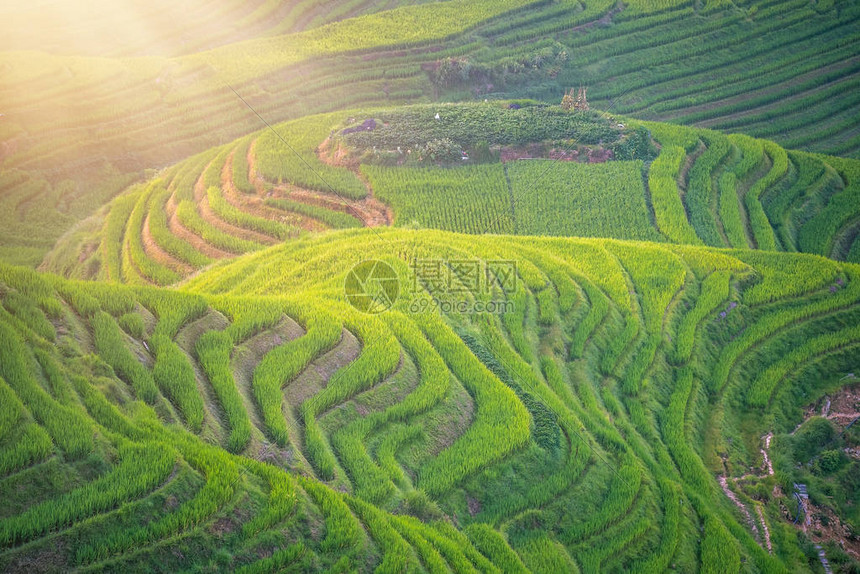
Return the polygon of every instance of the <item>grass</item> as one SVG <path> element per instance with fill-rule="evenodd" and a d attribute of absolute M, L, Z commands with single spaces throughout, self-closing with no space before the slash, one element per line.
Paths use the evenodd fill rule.
<path fill-rule="evenodd" d="M 657 225 L 662 232 L 674 242 L 682 243 L 699 244 L 701 241 L 688 221 L 684 206 L 681 200 L 676 181 L 679 176 L 682 164 L 687 156 L 683 147 L 676 146 L 668 146 L 663 148 L 660 155 L 649 171 L 649 186 L 651 191 Z"/>
<path fill-rule="evenodd" d="M 97 19 L 65 14 L 70 36 L 31 22 L 26 6 L 2 12 L 0 141 L 0 502 L 0 570 L 60 570 L 277 571 L 739 571 L 802 571 L 809 546 L 785 517 L 793 481 L 809 484 L 812 499 L 858 529 L 850 501 L 859 467 L 841 449 L 857 447 L 856 432 L 819 444 L 801 419 L 858 368 L 859 240 L 856 29 L 857 4 L 787 0 L 741 2 L 480 0 L 221 3 L 214 7 L 194 0 L 183 18 L 159 0 L 131 18 L 108 6 Z M 442 312 L 420 312 L 436 294 L 414 278 L 416 260 L 440 261 L 442 278 L 462 263 L 515 261 L 515 289 L 491 285 L 446 295 Z M 401 286 L 392 310 L 372 317 L 353 310 L 343 292 L 347 272 L 369 258 L 390 264 Z M 755 537 L 738 506 L 722 495 L 722 481 L 772 533 L 773 553 Z M 592 112 L 561 110 L 559 95 L 572 86 L 588 86 Z M 763 435 L 773 433 L 774 477 L 760 472 Z M 510 304 L 506 314 L 474 312 L 487 302 Z M 372 118 L 376 129 L 349 134 L 341 131 Z M 128 29 L 140 25 L 152 31 L 153 46 Z"/>
<path fill-rule="evenodd" d="M 535 0 L 517 0 L 468 2 L 458 0 L 442 7 L 422 6 L 404 7 L 328 25 L 290 38 L 276 38 L 229 46 L 190 57 L 191 62 L 204 62 L 237 79 L 253 77 L 314 57 L 353 51 L 364 51 L 383 46 L 409 46 L 423 44 L 455 35 L 487 19 L 533 4 Z"/>
<path fill-rule="evenodd" d="M 293 212 L 308 216 L 321 222 L 335 229 L 343 229 L 363 226 L 361 220 L 350 214 L 331 210 L 300 202 L 280 199 L 266 199 L 266 205 L 288 212 Z"/>
<path fill-rule="evenodd" d="M 593 237 L 615 237 L 621 239 L 660 241 L 662 237 L 650 223 L 641 176 L 642 162 L 613 162 L 595 165 L 572 163 L 554 164 L 548 161 L 520 161 L 512 164 L 508 169 L 514 201 L 517 232 L 526 235 L 547 235 Z"/>
<path fill-rule="evenodd" d="M 470 3 L 466 10 L 456 7 L 402 6 L 378 13 L 379 2 L 351 3 L 326 11 L 314 2 L 303 2 L 288 14 L 277 12 L 272 1 L 243 16 L 234 43 L 224 47 L 228 27 L 206 25 L 243 9 L 237 6 L 194 22 L 221 39 L 209 44 L 190 40 L 176 46 L 175 22 L 164 23 L 169 30 L 148 59 L 134 48 L 124 60 L 86 50 L 75 54 L 4 52 L 2 57 L 10 86 L 8 110 L 2 138 L 17 138 L 19 147 L 4 171 L 19 173 L 22 194 L 39 194 L 43 201 L 21 204 L 19 193 L 3 194 L 10 220 L 3 235 L 4 258 L 37 265 L 59 237 L 141 175 L 143 169 L 164 166 L 261 127 L 256 115 L 240 112 L 240 103 L 220 79 L 234 86 L 252 85 L 243 95 L 272 125 L 309 114 L 373 103 L 388 105 L 419 101 L 438 89 L 449 100 L 488 89 L 508 97 L 531 96 L 554 102 L 569 85 L 588 85 L 593 106 L 643 118 L 696 123 L 738 131 L 815 151 L 856 155 L 856 100 L 846 96 L 856 82 L 853 42 L 857 11 L 784 0 L 777 3 L 756 2 L 739 12 L 714 4 L 698 11 L 688 5 L 654 3 L 632 6 L 609 16 L 613 26 L 590 26 L 568 35 L 566 30 L 606 17 L 614 6 L 610 1 L 589 4 L 536 2 Z M 437 85 L 437 75 L 426 73 L 448 58 L 465 61 L 464 72 Z M 289 92 L 275 100 L 264 97 L 273 78 L 293 78 L 302 73 L 302 82 L 279 82 Z M 297 30 L 312 21 L 321 24 L 338 14 L 361 16 L 283 37 L 278 34 Z M 402 29 L 390 24 L 391 19 L 421 19 L 429 11 L 437 15 L 428 22 Z M 8 17 L 10 45 L 33 48 L 32 39 L 21 38 Z M 30 103 L 21 93 L 39 93 L 39 113 L 23 113 Z M 51 240 L 38 239 L 29 231 L 42 228 L 50 221 Z M 43 79 L 61 74 L 70 69 L 68 82 L 46 84 Z M 62 45 L 59 34 L 49 34 L 48 43 Z M 119 118 L 132 122 L 127 129 L 117 127 Z M 68 106 L 76 112 L 62 115 L 55 112 Z M 159 76 L 167 68 L 175 70 L 169 79 Z M 58 178 L 38 166 L 61 171 Z M 127 151 L 134 159 L 128 162 L 119 160 Z M 373 27 L 373 39 L 360 31 Z M 164 133 L 176 138 L 165 146 Z"/>
<path fill-rule="evenodd" d="M 857 161 L 788 152 L 773 142 L 697 129 L 617 118 L 621 123 L 590 112 L 570 112 L 526 100 L 519 110 L 494 102 L 437 106 L 421 105 L 316 115 L 274 126 L 275 131 L 260 132 L 193 157 L 143 184 L 132 186 L 110 204 L 102 230 L 96 233 L 100 247 L 81 259 L 67 259 L 80 248 L 80 237 L 72 234 L 46 266 L 70 275 L 140 283 L 173 284 L 218 260 L 261 249 L 269 241 L 294 241 L 303 236 L 297 225 L 302 218 L 314 219 L 322 228 L 343 229 L 384 224 L 392 217 L 396 227 L 418 226 L 458 232 L 597 237 L 811 252 L 848 259 L 858 211 L 854 196 Z M 535 159 L 497 163 L 500 154 L 521 154 L 542 158 L 563 153 L 584 160 L 599 152 L 604 163 Z M 237 192 L 232 182 L 221 182 L 238 157 L 245 159 L 238 168 L 248 176 L 245 192 Z M 377 129 L 343 134 L 339 131 L 358 122 L 358 118 L 375 118 Z M 370 191 L 384 206 L 365 197 Z M 148 232 L 154 245 L 143 246 Z M 195 205 L 202 195 L 208 207 Z"/>
<path fill-rule="evenodd" d="M 442 170 L 431 168 L 388 168 L 367 165 L 363 169 L 378 197 L 391 205 L 395 212 L 395 225 L 410 225 L 414 223 L 423 226 L 478 234 L 491 232 L 501 233 L 514 231 L 515 225 L 511 211 L 511 202 L 502 167 L 498 165 L 480 165 Z"/>
<path fill-rule="evenodd" d="M 81 542 L 59 552 L 64 564 L 96 568 L 133 559 L 148 562 L 183 539 L 203 546 L 173 559 L 189 568 L 210 562 L 211 524 L 224 528 L 219 563 L 253 571 L 287 563 L 395 568 L 419 562 L 441 568 L 471 563 L 519 573 L 563 563 L 584 572 L 627 562 L 657 572 L 673 560 L 707 569 L 718 559 L 778 564 L 781 558 L 759 555 L 743 521 L 712 500 L 719 487 L 695 438 L 710 423 L 697 394 L 708 388 L 716 407 L 740 391 L 742 412 L 770 412 L 793 383 L 789 374 L 825 355 L 860 343 L 856 328 L 820 318 L 852 311 L 858 302 L 854 269 L 813 256 L 607 240 L 454 234 L 435 230 L 341 230 L 278 246 L 214 267 L 175 290 L 93 286 L 2 267 L 4 299 L 15 302 L 3 323 L 4 356 L 0 440 L 4 473 L 15 473 L 55 452 L 76 479 L 75 486 L 46 497 L 0 521 L 4 548 L 27 554 L 74 535 Z M 375 318 L 353 311 L 340 300 L 347 246 L 360 239 L 363 257 L 388 260 L 407 286 L 408 262 L 387 255 L 391 244 L 414 246 L 425 256 L 503 258 L 518 254 L 520 280 L 512 317 L 411 313 L 408 289 L 390 313 Z M 243 342 L 271 337 L 286 313 L 304 329 L 297 339 L 275 343 L 248 375 L 235 376 L 234 352 Z M 703 553 L 673 556 L 700 536 L 683 528 L 686 502 L 705 525 Z M 175 466 L 194 481 L 169 505 L 157 489 Z M 809 343 L 780 358 L 771 356 L 791 325 L 801 325 Z M 343 328 L 363 344 L 358 357 L 333 370 Z M 38 333 L 42 308 L 48 309 L 62 352 Z M 270 278 L 304 288 L 288 297 L 272 296 Z M 749 430 L 732 416 L 724 420 L 720 437 Z M 458 527 L 435 522 L 443 511 L 460 518 Z M 789 538 L 773 539 L 789 555 L 800 550 Z M 725 317 L 715 316 L 726 300 L 741 302 Z M 102 470 L 79 476 L 74 469 L 86 462 Z M 732 334 L 750 312 L 756 325 Z M 98 356 L 80 350 L 90 336 Z M 195 319 L 221 313 L 228 323 Z M 195 344 L 187 355 L 173 340 Z M 145 309 L 158 320 L 140 324 Z M 24 339 L 38 347 L 29 359 Z M 731 453 L 731 461 L 755 454 Z M 269 548 L 263 557 L 248 548 Z M 499 526 L 517 516 L 507 532 Z M 204 400 L 207 385 L 216 401 Z"/>

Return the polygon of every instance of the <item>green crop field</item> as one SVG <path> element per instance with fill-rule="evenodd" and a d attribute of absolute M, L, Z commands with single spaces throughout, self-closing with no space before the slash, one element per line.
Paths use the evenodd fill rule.
<path fill-rule="evenodd" d="M 139 572 L 613 573 L 846 574 L 860 569 L 860 193 L 859 4 L 846 0 L 269 0 L 134 4 L 55 0 L 0 9 L 0 573 Z"/>
<path fill-rule="evenodd" d="M 330 229 L 386 225 L 421 227 L 469 233 L 597 237 L 812 253 L 850 262 L 857 250 L 860 210 L 860 160 L 789 151 L 767 140 L 616 117 L 615 125 L 597 113 L 559 114 L 556 108 L 528 101 L 519 109 L 509 109 L 508 102 L 479 104 L 348 110 L 279 124 L 172 166 L 141 186 L 131 186 L 87 222 L 94 231 L 65 235 L 46 258 L 43 268 L 69 276 L 170 285 L 213 262 Z M 381 125 L 374 132 L 340 133 L 365 117 Z M 14 189 L 26 192 L 25 180 Z"/>
<path fill-rule="evenodd" d="M 759 437 L 769 430 L 782 449 L 798 412 L 797 392 L 813 397 L 832 389 L 841 370 L 857 365 L 860 268 L 812 256 L 588 239 L 474 236 L 435 230 L 338 231 L 266 250 L 201 273 L 176 291 L 75 282 L 3 265 L 1 319 L 3 411 L 0 562 L 7 571 L 35 563 L 100 571 L 155 563 L 171 569 L 319 570 L 324 568 L 539 570 L 546 568 L 664 570 L 670 563 L 687 572 L 719 563 L 729 571 L 794 569 L 805 561 L 803 542 L 781 513 L 786 499 L 760 493 L 789 488 L 800 472 L 784 461 L 773 476 L 760 471 Z M 474 257 L 497 262 L 517 256 L 517 286 L 505 295 L 514 307 L 506 316 L 416 312 L 414 302 L 432 291 L 409 289 L 414 258 Z M 369 257 L 392 265 L 404 290 L 393 309 L 379 316 L 365 315 L 348 306 L 341 290 L 348 269 Z M 832 480 L 847 481 L 859 463 L 846 461 Z M 809 343 L 785 355 L 774 351 L 800 336 Z M 815 502 L 841 511 L 846 503 L 822 497 Z M 819 376 L 810 378 L 799 365 L 815 365 Z M 753 514 L 753 531 L 737 507 Z M 473 303 L 486 295 L 461 295 Z"/>
<path fill-rule="evenodd" d="M 81 2 L 77 10 L 61 7 L 39 35 L 27 29 L 39 9 L 13 5 L 0 12 L 4 32 L 0 52 L 4 81 L 0 88 L 0 158 L 6 171 L 14 169 L 45 194 L 45 201 L 26 206 L 4 202 L 3 214 L 19 209 L 15 225 L 24 229 L 3 240 L 17 249 L 4 251 L 21 263 L 34 264 L 50 249 L 49 240 L 26 240 L 29 230 L 41 230 L 46 219 L 56 222 L 51 231 L 59 236 L 149 168 L 161 168 L 261 128 L 260 120 L 237 100 L 232 87 L 271 123 L 365 104 L 388 105 L 445 100 L 461 101 L 521 97 L 555 100 L 570 86 L 588 86 L 591 104 L 607 112 L 766 137 L 790 148 L 857 158 L 859 147 L 856 67 L 858 6 L 849 0 L 769 0 L 617 3 L 609 1 L 453 2 L 437 3 L 358 0 L 285 2 L 269 0 L 251 5 L 226 0 L 213 12 L 204 2 L 192 2 L 182 12 L 167 2 L 155 2 L 145 10 L 105 9 L 93 2 Z"/>

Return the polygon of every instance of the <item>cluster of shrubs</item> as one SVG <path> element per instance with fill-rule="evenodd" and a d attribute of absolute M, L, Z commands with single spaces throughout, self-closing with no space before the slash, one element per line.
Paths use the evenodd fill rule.
<path fill-rule="evenodd" d="M 360 129 L 346 134 L 344 138 L 349 147 L 360 150 L 383 149 L 393 150 L 397 148 L 414 150 L 428 142 L 447 138 L 469 149 L 480 142 L 486 142 L 490 145 L 519 145 L 532 142 L 576 140 L 577 144 L 610 146 L 620 141 L 623 130 L 597 112 L 567 112 L 558 107 L 520 100 L 515 103 L 521 108 L 509 107 L 512 102 L 498 102 L 449 105 L 419 105 L 379 112 L 375 118 L 376 126 L 373 130 Z"/>
<path fill-rule="evenodd" d="M 502 90 L 511 86 L 519 85 L 528 80 L 543 80 L 556 78 L 562 70 L 569 58 L 567 48 L 558 42 L 496 61 L 491 63 L 477 62 L 465 57 L 446 57 L 424 67 L 432 83 L 440 89 L 462 88 L 468 86 L 473 87 L 478 94 Z"/>
<path fill-rule="evenodd" d="M 634 160 L 651 161 L 657 156 L 658 152 L 647 129 L 643 127 L 638 127 L 611 148 L 615 159 L 620 160 Z"/>
<path fill-rule="evenodd" d="M 594 112 L 572 112 L 526 100 L 502 102 L 435 106 L 422 105 L 382 112 L 375 118 L 342 130 L 340 135 L 361 161 L 381 165 L 424 164 L 454 164 L 469 160 L 474 163 L 498 161 L 498 149 L 504 146 L 559 143 L 562 148 L 573 142 L 577 146 L 598 146 L 607 153 L 601 161 L 612 159 L 650 161 L 657 153 L 647 129 L 624 130 L 608 119 Z"/>

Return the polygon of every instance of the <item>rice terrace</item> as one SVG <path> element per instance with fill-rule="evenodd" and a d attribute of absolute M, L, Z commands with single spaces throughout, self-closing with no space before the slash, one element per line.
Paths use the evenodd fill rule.
<path fill-rule="evenodd" d="M 441 573 L 860 573 L 860 312 L 860 2 L 843 0 L 154 0 L 47 0 L 0 5 L 0 573 L 418 572 Z"/>

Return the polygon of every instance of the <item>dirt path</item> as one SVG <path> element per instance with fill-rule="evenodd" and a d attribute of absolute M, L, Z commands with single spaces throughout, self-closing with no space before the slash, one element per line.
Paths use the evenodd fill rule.
<path fill-rule="evenodd" d="M 833 574 L 825 553 L 823 549 L 820 545 L 816 544 L 815 548 L 818 554 L 819 560 L 826 574 Z"/>
<path fill-rule="evenodd" d="M 311 468 L 297 447 L 296 421 L 287 419 L 290 445 L 282 449 L 276 444 L 270 442 L 270 437 L 253 390 L 253 375 L 256 368 L 267 353 L 279 346 L 305 335 L 304 329 L 290 317 L 284 316 L 276 326 L 258 333 L 234 349 L 232 360 L 233 374 L 236 385 L 252 423 L 256 429 L 252 436 L 252 440 L 245 451 L 245 455 L 260 460 L 266 460 L 279 466 L 287 466 L 292 469 Z"/>
<path fill-rule="evenodd" d="M 284 389 L 287 402 L 297 412 L 302 403 L 317 394 L 323 389 L 334 372 L 352 362 L 359 356 L 361 349 L 361 342 L 349 331 L 344 328 L 339 342 L 330 350 L 312 361 L 308 366 L 295 380 L 288 383 Z"/>
<path fill-rule="evenodd" d="M 376 227 L 390 225 L 384 206 L 377 200 L 369 198 L 360 201 L 344 199 L 333 194 L 309 190 L 285 185 L 274 187 L 275 196 L 323 208 L 329 210 L 343 212 L 358 218 L 368 227 Z"/>
<path fill-rule="evenodd" d="M 855 560 L 860 560 L 860 543 L 850 527 L 842 522 L 842 518 L 827 506 L 818 506 L 805 496 L 801 501 L 803 506 L 802 510 L 805 520 L 796 526 L 804 532 L 816 545 L 820 561 L 826 572 L 831 572 L 825 553 L 819 544 L 832 540 Z M 818 403 L 807 406 L 804 411 L 803 422 L 818 415 L 832 422 L 841 431 L 858 418 L 860 411 L 860 385 L 854 373 L 849 373 L 840 381 L 844 386 L 821 399 L 820 407 Z M 848 449 L 844 453 L 853 459 L 860 459 L 860 449 Z M 801 423 L 791 434 L 800 429 Z"/>
<path fill-rule="evenodd" d="M 346 166 L 358 176 L 367 188 L 368 196 L 360 200 L 343 198 L 333 193 L 310 190 L 291 185 L 280 185 L 273 187 L 258 175 L 255 153 L 257 143 L 257 139 L 249 145 L 247 155 L 249 179 L 257 193 L 249 194 L 240 192 L 233 183 L 233 168 L 236 149 L 227 157 L 220 173 L 221 189 L 225 201 L 235 208 L 256 217 L 278 222 L 310 232 L 321 232 L 329 229 L 328 225 L 309 216 L 267 206 L 263 203 L 267 197 L 277 197 L 352 215 L 368 226 L 390 226 L 393 220 L 392 210 L 373 196 L 373 191 L 369 183 L 360 173 L 357 165 Z M 241 239 L 265 245 L 276 245 L 280 240 L 267 234 L 235 225 L 220 218 L 209 204 L 204 175 L 211 166 L 211 162 L 201 170 L 194 185 L 193 196 L 199 214 L 208 224 L 222 232 Z M 165 204 L 168 228 L 171 234 L 211 259 L 224 259 L 236 256 L 213 245 L 182 225 L 177 214 L 178 201 L 174 192 Z M 145 253 L 159 263 L 185 276 L 191 275 L 195 271 L 193 267 L 173 256 L 158 245 L 152 236 L 147 215 L 142 231 Z M 327 139 L 319 149 L 323 149 L 329 144 Z"/>
<path fill-rule="evenodd" d="M 367 213 L 367 218 L 362 217 L 367 225 L 372 227 L 392 224 L 394 219 L 393 212 L 391 208 L 376 198 L 369 180 L 361 173 L 359 163 L 349 158 L 348 152 L 341 147 L 330 154 L 331 141 L 327 137 L 317 149 L 318 158 L 324 163 L 337 167 L 346 168 L 353 172 L 364 185 L 367 191 L 366 197 L 360 200 L 345 199 L 347 203 L 358 211 Z"/>
<path fill-rule="evenodd" d="M 762 529 L 764 536 L 766 546 L 769 553 L 773 554 L 772 544 L 770 536 L 769 529 L 767 525 L 761 505 L 756 504 L 755 506 Z"/>
<path fill-rule="evenodd" d="M 206 314 L 196 320 L 184 324 L 177 333 L 175 340 L 194 370 L 198 391 L 204 401 L 204 432 L 212 432 L 224 444 L 230 429 L 222 406 L 209 380 L 197 359 L 195 348 L 199 338 L 204 333 L 211 330 L 223 330 L 229 326 L 229 322 L 225 316 L 215 310 L 209 310 Z"/>
<path fill-rule="evenodd" d="M 743 503 L 731 489 L 728 484 L 728 480 L 725 475 L 720 475 L 718 478 L 719 483 L 726 496 L 738 507 L 745 518 L 748 526 L 759 544 L 761 544 L 758 528 L 749 511 Z"/>
<path fill-rule="evenodd" d="M 769 457 L 769 453 L 770 443 L 773 437 L 772 433 L 768 433 L 764 438 L 765 446 L 760 452 L 762 453 L 764 461 L 764 465 L 767 469 L 768 475 L 774 475 L 772 463 Z"/>
<path fill-rule="evenodd" d="M 259 140 L 255 139 L 249 146 L 246 159 L 249 169 L 249 182 L 255 187 L 258 196 L 263 197 L 266 193 L 265 181 L 260 177 L 258 175 L 256 167 L 256 147 Z"/>
<path fill-rule="evenodd" d="M 254 396 L 252 385 L 254 371 L 265 355 L 270 351 L 279 346 L 303 336 L 305 332 L 303 328 L 291 318 L 284 316 L 278 324 L 253 336 L 234 349 L 231 363 L 236 384 L 253 424 L 265 435 L 267 431 L 257 402 Z"/>
<path fill-rule="evenodd" d="M 317 150 L 320 160 L 327 164 L 351 169 L 367 188 L 367 196 L 359 200 L 344 197 L 334 193 L 311 190 L 291 184 L 281 184 L 273 186 L 268 190 L 267 182 L 258 174 L 255 155 L 256 141 L 251 144 L 248 155 L 249 178 L 262 202 L 267 195 L 274 197 L 295 201 L 330 210 L 346 213 L 358 218 L 368 227 L 389 226 L 393 221 L 393 213 L 390 208 L 373 196 L 373 190 L 369 183 L 360 173 L 357 165 L 349 165 L 332 160 L 324 153 L 330 144 L 327 138 Z M 319 231 L 328 227 L 312 218 L 305 216 L 305 228 L 311 231 Z"/>
<path fill-rule="evenodd" d="M 850 528 L 843 524 L 839 516 L 827 506 L 817 506 L 810 501 L 807 494 L 806 485 L 796 483 L 794 495 L 800 495 L 801 510 L 804 520 L 794 526 L 806 534 L 815 545 L 825 572 L 831 572 L 825 553 L 819 544 L 828 541 L 834 541 L 855 559 L 860 559 L 860 546 Z M 761 437 L 762 443 L 761 452 L 763 459 L 761 470 L 736 478 L 728 478 L 724 473 L 717 477 L 724 494 L 737 506 L 745 518 L 748 526 L 758 542 L 771 553 L 773 552 L 771 537 L 763 505 L 753 502 L 758 519 L 757 522 L 748 508 L 730 486 L 730 480 L 737 489 L 740 482 L 748 479 L 761 480 L 774 475 L 773 463 L 769 453 L 774 434 L 770 432 Z M 806 406 L 803 421 L 816 416 L 825 417 L 842 430 L 858 418 L 860 410 L 860 383 L 852 372 L 842 378 L 845 385 L 831 395 L 823 397 L 820 402 Z M 773 498 L 783 498 L 793 493 L 784 493 L 777 483 L 773 490 Z M 860 460 L 860 449 L 845 449 L 846 455 Z M 794 520 L 783 506 L 783 514 L 789 523 Z M 800 423 L 791 434 L 801 428 Z"/>

